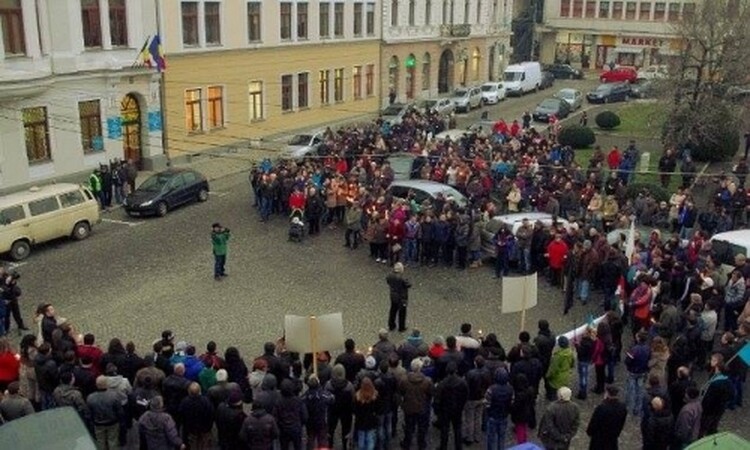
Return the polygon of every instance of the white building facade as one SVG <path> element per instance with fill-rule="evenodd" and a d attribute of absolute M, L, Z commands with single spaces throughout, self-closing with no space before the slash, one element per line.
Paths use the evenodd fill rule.
<path fill-rule="evenodd" d="M 383 0 L 382 88 L 386 103 L 390 92 L 395 93 L 397 101 L 407 101 L 450 93 L 455 87 L 473 85 L 488 81 L 501 79 L 502 71 L 507 64 L 511 49 L 510 43 L 513 0 Z"/>
<path fill-rule="evenodd" d="M 54 180 L 73 179 L 115 159 L 131 159 L 141 167 L 150 168 L 163 164 L 159 75 L 154 69 L 138 67 L 136 59 L 148 37 L 157 35 L 157 14 L 154 0 L 0 0 L 0 23 L 2 42 L 0 46 L 0 193 Z"/>

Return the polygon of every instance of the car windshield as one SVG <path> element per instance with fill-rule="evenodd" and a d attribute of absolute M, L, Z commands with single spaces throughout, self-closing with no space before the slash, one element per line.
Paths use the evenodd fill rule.
<path fill-rule="evenodd" d="M 394 106 L 392 105 L 383 110 L 382 115 L 387 116 L 396 116 L 401 112 L 402 108 L 398 106 Z"/>
<path fill-rule="evenodd" d="M 521 80 L 523 73 L 521 72 L 504 72 L 504 81 L 508 82 L 509 81 L 517 81 Z"/>
<path fill-rule="evenodd" d="M 464 197 L 460 192 L 453 188 L 448 186 L 446 186 L 441 192 L 445 198 L 446 198 L 450 196 L 451 197 L 458 202 L 459 200 L 460 199 Z"/>
<path fill-rule="evenodd" d="M 602 85 L 598 86 L 595 92 L 600 93 L 607 93 L 610 91 L 611 87 L 610 85 Z"/>
<path fill-rule="evenodd" d="M 422 102 L 422 107 L 425 108 L 432 108 L 436 106 L 437 105 L 437 101 L 433 100 L 426 100 Z"/>
<path fill-rule="evenodd" d="M 388 158 L 388 162 L 392 168 L 396 173 L 410 173 L 414 159 L 410 157 L 406 156 L 396 156 L 394 157 Z"/>
<path fill-rule="evenodd" d="M 720 263 L 727 265 L 734 265 L 734 256 L 741 253 L 744 254 L 745 250 L 741 247 L 723 240 L 715 239 L 711 241 L 713 250 Z"/>
<path fill-rule="evenodd" d="M 161 191 L 169 182 L 173 178 L 173 174 L 167 174 L 163 173 L 154 175 L 145 180 L 138 188 L 139 191 L 157 192 Z"/>
<path fill-rule="evenodd" d="M 301 135 L 297 135 L 292 138 L 289 142 L 289 145 L 307 145 L 309 144 L 311 140 L 311 136 L 302 134 Z"/>
<path fill-rule="evenodd" d="M 542 102 L 541 102 L 539 106 L 540 108 L 549 109 L 554 109 L 558 107 L 559 106 L 559 102 L 557 100 L 553 99 L 547 99 Z"/>
<path fill-rule="evenodd" d="M 496 89 L 496 86 L 494 85 L 484 85 L 480 88 L 483 92 L 487 92 L 492 91 Z"/>
<path fill-rule="evenodd" d="M 454 96 L 457 97 L 464 97 L 468 95 L 468 91 L 459 89 L 454 91 Z"/>
<path fill-rule="evenodd" d="M 575 97 L 575 95 L 574 91 L 570 91 L 564 90 L 558 93 L 558 96 L 566 99 L 571 98 L 571 99 Z"/>

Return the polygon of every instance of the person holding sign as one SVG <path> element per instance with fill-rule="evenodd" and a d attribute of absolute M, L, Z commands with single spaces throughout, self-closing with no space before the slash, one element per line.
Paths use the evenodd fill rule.
<path fill-rule="evenodd" d="M 393 266 L 393 272 L 387 276 L 386 281 L 390 289 L 390 296 L 391 304 L 389 312 L 388 325 L 389 330 L 392 331 L 396 328 L 396 320 L 398 315 L 398 331 L 402 332 L 406 330 L 405 322 L 406 318 L 409 288 L 412 286 L 409 281 L 403 277 L 404 267 L 402 263 L 398 262 Z"/>

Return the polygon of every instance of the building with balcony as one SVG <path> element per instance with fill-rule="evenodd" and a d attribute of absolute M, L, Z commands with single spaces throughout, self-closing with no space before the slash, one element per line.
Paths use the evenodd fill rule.
<path fill-rule="evenodd" d="M 678 54 L 681 42 L 676 36 L 675 25 L 685 16 L 694 13 L 696 0 L 643 0 L 621 1 L 599 0 L 547 0 L 544 4 L 543 24 L 537 26 L 537 37 L 540 47 L 540 60 L 545 63 L 567 62 L 584 67 L 601 68 L 606 65 L 616 64 L 640 67 L 667 62 L 670 57 Z"/>
<path fill-rule="evenodd" d="M 394 93 L 397 101 L 406 101 L 449 93 L 456 87 L 479 84 L 489 80 L 500 79 L 510 53 L 510 33 L 513 8 L 513 0 L 383 0 L 383 28 L 381 62 L 383 72 L 381 79 L 384 103 L 388 101 L 389 94 Z"/>
<path fill-rule="evenodd" d="M 156 34 L 156 17 L 153 0 L 3 0 L 0 4 L 0 25 L 2 29 L 0 49 L 0 191 L 4 192 L 47 181 L 77 177 L 117 158 L 133 160 L 146 168 L 162 159 L 160 108 L 158 76 L 153 69 L 134 67 L 137 54 L 148 36 Z"/>
<path fill-rule="evenodd" d="M 311 129 L 377 112 L 379 102 L 379 82 L 380 2 L 375 0 L 322 1 L 318 0 L 261 1 L 257 0 L 179 0 L 162 3 L 162 27 L 168 68 L 165 73 L 166 127 L 169 156 L 175 157 L 212 148 L 240 145 L 244 142 L 283 134 L 302 129 Z"/>

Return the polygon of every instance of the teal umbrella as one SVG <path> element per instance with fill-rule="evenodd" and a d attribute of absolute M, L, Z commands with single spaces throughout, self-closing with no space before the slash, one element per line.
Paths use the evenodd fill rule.
<path fill-rule="evenodd" d="M 735 434 L 730 432 L 721 432 L 705 437 L 694 442 L 685 448 L 685 450 L 721 450 L 725 449 L 738 450 L 750 450 L 750 442 Z"/>

